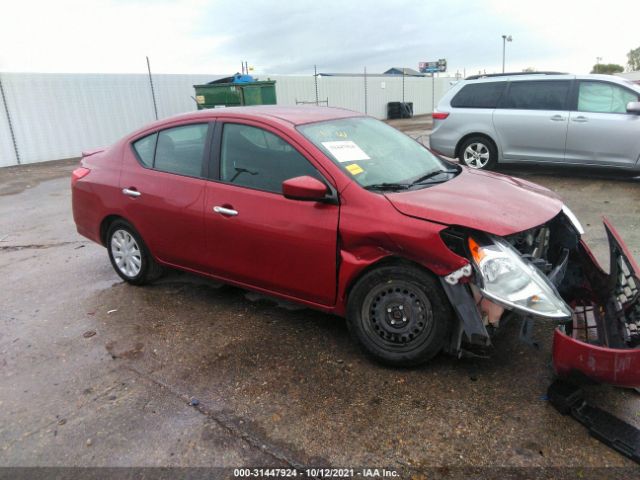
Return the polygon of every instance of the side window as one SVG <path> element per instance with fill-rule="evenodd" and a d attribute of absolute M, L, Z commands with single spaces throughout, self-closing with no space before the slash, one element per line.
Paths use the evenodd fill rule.
<path fill-rule="evenodd" d="M 220 176 L 222 181 L 246 187 L 281 193 L 283 181 L 294 177 L 307 175 L 322 178 L 315 168 L 296 150 L 290 145 L 279 137 L 263 129 L 245 125 L 228 123 L 223 126 L 220 158 L 221 168 Z"/>
<path fill-rule="evenodd" d="M 486 83 L 469 84 L 465 86 L 455 95 L 451 101 L 451 106 L 455 108 L 496 108 L 499 100 L 506 85 L 506 82 L 488 82 Z"/>
<path fill-rule="evenodd" d="M 620 86 L 604 82 L 581 81 L 579 85 L 578 102 L 578 111 L 602 113 L 626 113 L 626 103 L 638 101 L 638 95 Z"/>
<path fill-rule="evenodd" d="M 203 155 L 206 141 L 208 126 L 207 124 L 192 124 L 159 131 L 155 155 L 154 168 L 160 170 L 172 173 L 197 177 L 201 177 Z"/>
<path fill-rule="evenodd" d="M 152 134 L 147 136 L 140 139 L 133 143 L 133 147 L 136 154 L 138 158 L 145 166 L 149 167 L 153 167 L 153 160 L 155 152 L 156 145 L 157 133 Z"/>
<path fill-rule="evenodd" d="M 513 109 L 542 110 L 565 110 L 566 101 L 570 86 L 570 81 L 564 80 L 541 80 L 539 81 L 517 81 L 511 82 L 510 87 L 501 106 L 502 108 Z"/>

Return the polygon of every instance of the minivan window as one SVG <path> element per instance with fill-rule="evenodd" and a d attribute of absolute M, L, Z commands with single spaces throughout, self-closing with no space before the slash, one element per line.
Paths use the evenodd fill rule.
<path fill-rule="evenodd" d="M 571 82 L 567 80 L 541 80 L 537 81 L 516 81 L 511 83 L 502 103 L 500 108 L 513 109 L 538 110 L 565 110 L 567 96 L 570 89 Z"/>
<path fill-rule="evenodd" d="M 466 85 L 455 95 L 451 101 L 451 106 L 455 108 L 496 108 L 499 100 L 506 85 L 506 82 L 486 82 Z"/>
<path fill-rule="evenodd" d="M 282 182 L 288 179 L 300 176 L 311 176 L 322 179 L 317 170 L 294 148 L 281 138 L 263 129 L 246 125 L 227 123 L 223 127 L 220 163 L 220 177 L 222 181 L 246 187 L 278 193 L 282 193 Z"/>
<path fill-rule="evenodd" d="M 196 177 L 200 177 L 202 173 L 202 162 L 206 141 L 208 124 L 192 124 L 163 130 L 159 132 L 155 155 L 154 168 L 160 170 L 167 172 Z"/>
<path fill-rule="evenodd" d="M 579 85 L 578 102 L 578 111 L 601 113 L 626 113 L 626 103 L 638 101 L 638 94 L 620 86 L 611 83 L 591 81 L 581 81 Z"/>

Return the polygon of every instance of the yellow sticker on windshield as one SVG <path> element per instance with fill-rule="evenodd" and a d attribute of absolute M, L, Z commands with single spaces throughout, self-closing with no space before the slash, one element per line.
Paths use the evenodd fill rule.
<path fill-rule="evenodd" d="M 363 168 L 356 164 L 350 164 L 345 167 L 353 176 L 357 175 L 363 172 L 364 170 Z"/>

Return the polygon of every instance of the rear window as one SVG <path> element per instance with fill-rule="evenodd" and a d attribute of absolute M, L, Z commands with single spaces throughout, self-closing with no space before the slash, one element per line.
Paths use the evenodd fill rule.
<path fill-rule="evenodd" d="M 148 167 L 152 167 L 154 158 L 156 145 L 157 133 L 153 133 L 137 141 L 133 144 L 134 149 L 139 159 L 144 165 Z"/>
<path fill-rule="evenodd" d="M 455 95 L 451 101 L 451 106 L 455 108 L 496 108 L 496 107 L 507 82 L 482 82 L 484 83 L 470 84 L 466 85 Z"/>
<path fill-rule="evenodd" d="M 202 173 L 203 158 L 209 124 L 203 124 L 190 124 L 171 128 L 156 132 L 133 142 L 132 146 L 138 160 L 146 167 L 170 173 L 196 177 L 201 177 Z"/>
<path fill-rule="evenodd" d="M 567 80 L 545 80 L 543 81 L 520 81 L 512 82 L 509 89 L 501 103 L 501 108 L 512 109 L 541 110 L 565 110 L 567 97 L 570 89 L 571 82 Z"/>

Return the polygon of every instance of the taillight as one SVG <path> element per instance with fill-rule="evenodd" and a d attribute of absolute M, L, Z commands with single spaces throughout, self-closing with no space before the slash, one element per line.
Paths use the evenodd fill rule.
<path fill-rule="evenodd" d="M 447 112 L 433 112 L 432 114 L 432 118 L 435 120 L 442 120 L 446 119 L 449 115 L 449 113 Z"/>
<path fill-rule="evenodd" d="M 84 167 L 80 167 L 75 169 L 72 173 L 71 181 L 71 185 L 74 186 L 77 182 L 77 181 L 81 179 L 90 173 L 90 169 Z"/>

